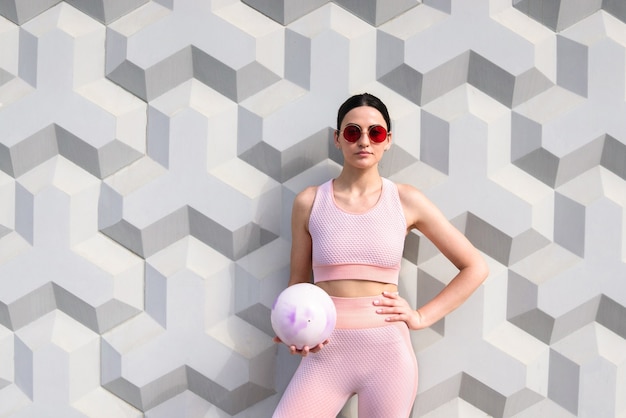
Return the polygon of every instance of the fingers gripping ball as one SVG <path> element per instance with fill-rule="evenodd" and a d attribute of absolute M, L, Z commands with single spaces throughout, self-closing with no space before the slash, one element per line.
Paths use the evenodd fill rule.
<path fill-rule="evenodd" d="M 271 313 L 271 322 L 276 335 L 287 345 L 294 345 L 297 349 L 301 349 L 305 346 L 314 347 L 328 338 L 335 327 L 336 321 L 336 311 L 333 301 L 327 293 L 317 286 L 307 283 L 300 283 L 288 287 L 280 293 L 274 303 Z"/>

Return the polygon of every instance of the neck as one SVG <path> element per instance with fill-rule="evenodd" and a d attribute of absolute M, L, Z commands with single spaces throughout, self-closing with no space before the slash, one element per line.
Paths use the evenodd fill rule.
<path fill-rule="evenodd" d="M 359 190 L 362 192 L 366 192 L 373 189 L 379 189 L 382 181 L 377 168 L 365 171 L 346 170 L 345 168 L 335 180 L 334 184 L 336 188 L 355 190 Z"/>

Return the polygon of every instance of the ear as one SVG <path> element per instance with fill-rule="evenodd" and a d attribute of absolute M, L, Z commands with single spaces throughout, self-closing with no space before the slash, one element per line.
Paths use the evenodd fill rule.
<path fill-rule="evenodd" d="M 340 149 L 339 135 L 339 131 L 337 130 L 335 130 L 334 133 L 334 144 L 336 148 Z"/>

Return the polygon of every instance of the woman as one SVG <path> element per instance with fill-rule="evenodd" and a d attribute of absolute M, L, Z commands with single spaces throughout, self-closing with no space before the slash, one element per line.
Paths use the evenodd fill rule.
<path fill-rule="evenodd" d="M 391 123 L 386 106 L 376 97 L 366 93 L 351 97 L 339 108 L 333 144 L 343 152 L 344 164 L 338 177 L 316 187 L 309 187 L 296 196 L 293 206 L 291 264 L 289 285 L 309 281 L 312 271 L 315 284 L 326 291 L 332 298 L 337 309 L 337 326 L 329 339 L 315 347 L 304 347 L 301 351 L 291 346 L 290 351 L 303 357 L 274 414 L 275 418 L 335 417 L 352 395 L 357 394 L 359 417 L 408 417 L 417 391 L 417 365 L 408 330 L 417 330 L 430 326 L 463 303 L 487 277 L 488 269 L 480 254 L 471 244 L 420 191 L 410 185 L 396 184 L 380 176 L 378 169 L 379 161 L 392 144 Z M 459 269 L 458 273 L 438 295 L 415 311 L 398 293 L 398 278 L 405 236 L 412 228 L 421 231 Z"/>

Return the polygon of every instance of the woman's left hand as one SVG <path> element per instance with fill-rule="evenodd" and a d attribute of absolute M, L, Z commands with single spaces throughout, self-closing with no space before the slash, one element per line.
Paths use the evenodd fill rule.
<path fill-rule="evenodd" d="M 411 330 L 418 330 L 424 328 L 425 326 L 423 319 L 418 310 L 412 309 L 408 302 L 404 299 L 396 292 L 388 292 L 386 291 L 382 293 L 382 297 L 375 300 L 373 303 L 377 307 L 376 312 L 381 315 L 385 315 L 385 321 L 390 322 L 404 321 Z"/>

